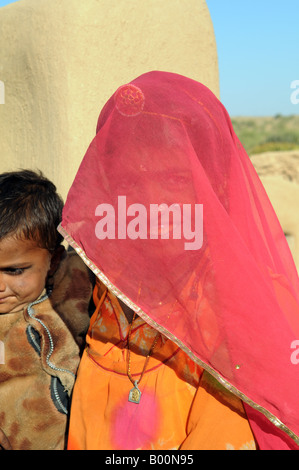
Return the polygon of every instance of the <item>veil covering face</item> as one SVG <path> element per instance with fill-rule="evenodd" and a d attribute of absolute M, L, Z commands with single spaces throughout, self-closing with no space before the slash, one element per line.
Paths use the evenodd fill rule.
<path fill-rule="evenodd" d="M 236 136 L 225 108 L 208 88 L 195 81 L 173 73 L 150 72 L 119 88 L 105 105 L 99 117 L 96 135 L 88 149 L 69 192 L 59 230 L 104 284 L 148 323 L 177 344 L 197 363 L 209 372 L 223 385 L 243 400 L 254 432 L 261 448 L 296 448 L 299 441 L 299 406 L 297 395 L 299 384 L 299 367 L 291 360 L 293 342 L 299 338 L 299 292 L 298 275 L 283 232 L 263 187 L 244 149 Z"/>

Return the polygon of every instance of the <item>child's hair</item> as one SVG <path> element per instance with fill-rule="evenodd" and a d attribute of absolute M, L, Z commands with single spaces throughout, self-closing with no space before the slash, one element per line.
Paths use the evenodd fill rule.
<path fill-rule="evenodd" d="M 63 201 L 57 192 L 54 184 L 50 181 L 40 172 L 39 173 L 29 170 L 19 170 L 21 171 L 9 172 L 0 174 L 0 241 L 5 237 L 13 235 L 20 239 L 35 240 L 40 247 L 53 251 L 62 243 L 62 237 L 56 229 L 61 220 L 62 215 Z"/>

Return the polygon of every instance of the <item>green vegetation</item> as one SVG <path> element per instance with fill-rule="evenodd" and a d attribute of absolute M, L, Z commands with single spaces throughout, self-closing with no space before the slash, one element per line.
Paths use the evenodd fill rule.
<path fill-rule="evenodd" d="M 293 115 L 287 116 L 277 115 L 273 117 L 238 117 L 232 118 L 232 123 L 235 131 L 249 155 L 271 151 L 285 151 L 299 149 L 299 115 Z"/>

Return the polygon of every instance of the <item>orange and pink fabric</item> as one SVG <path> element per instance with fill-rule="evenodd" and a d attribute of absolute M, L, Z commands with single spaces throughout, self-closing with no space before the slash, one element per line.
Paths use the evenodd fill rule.
<path fill-rule="evenodd" d="M 297 272 L 284 234 L 266 193 L 246 153 L 234 131 L 228 113 L 213 93 L 200 83 L 180 75 L 164 72 L 149 72 L 119 88 L 105 105 L 99 117 L 96 134 L 88 149 L 69 192 L 59 230 L 99 279 L 95 290 L 96 308 L 87 337 L 87 345 L 79 369 L 73 397 L 68 448 L 75 449 L 298 449 L 299 437 L 298 369 L 291 359 L 293 341 L 299 339 L 299 284 Z M 127 400 L 132 384 L 128 377 L 127 342 L 129 325 L 118 298 L 139 315 L 132 325 L 130 350 L 132 372 L 138 381 L 147 354 L 158 331 L 161 335 L 140 383 L 141 399 L 138 405 Z M 169 208 L 175 208 L 165 232 L 165 217 L 159 225 L 151 224 L 151 209 L 164 205 L 160 222 Z"/>

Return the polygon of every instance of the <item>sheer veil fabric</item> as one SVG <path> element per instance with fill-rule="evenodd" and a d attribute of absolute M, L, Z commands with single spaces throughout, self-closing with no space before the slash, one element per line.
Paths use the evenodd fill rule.
<path fill-rule="evenodd" d="M 81 164 L 67 198 L 59 230 L 104 284 L 148 323 L 179 345 L 196 362 L 203 367 L 221 383 L 244 401 L 251 425 L 261 449 L 297 449 L 299 442 L 299 403 L 296 395 L 299 385 L 299 368 L 291 360 L 293 342 L 299 338 L 299 286 L 297 272 L 284 234 L 264 189 L 244 149 L 236 136 L 225 108 L 208 88 L 195 81 L 177 74 L 162 72 L 149 72 L 118 89 L 105 105 L 99 117 L 96 133 Z"/>

